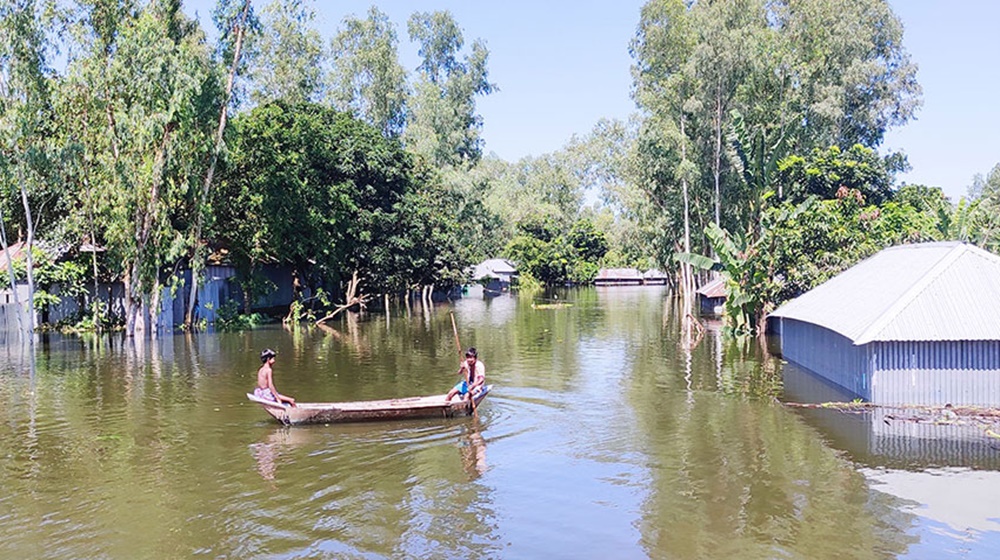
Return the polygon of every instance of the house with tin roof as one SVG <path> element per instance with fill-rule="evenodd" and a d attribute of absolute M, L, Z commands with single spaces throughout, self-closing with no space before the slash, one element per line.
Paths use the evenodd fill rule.
<path fill-rule="evenodd" d="M 768 319 L 771 330 L 779 334 L 782 356 L 867 401 L 882 404 L 1000 406 L 1000 257 L 968 244 L 950 242 L 904 245 L 886 249 L 773 311 Z"/>
<path fill-rule="evenodd" d="M 482 284 L 486 290 L 493 292 L 505 291 L 509 289 L 514 279 L 517 275 L 517 269 L 511 262 L 505 259 L 494 258 L 485 260 L 474 267 L 471 273 L 472 280 Z"/>
<path fill-rule="evenodd" d="M 714 278 L 700 287 L 696 291 L 699 301 L 699 310 L 702 315 L 722 315 L 724 306 L 728 293 L 725 278 L 720 275 Z"/>
<path fill-rule="evenodd" d="M 630 285 L 635 286 L 643 284 L 644 280 L 643 274 L 637 268 L 601 268 L 594 280 L 595 286 L 615 286 Z"/>

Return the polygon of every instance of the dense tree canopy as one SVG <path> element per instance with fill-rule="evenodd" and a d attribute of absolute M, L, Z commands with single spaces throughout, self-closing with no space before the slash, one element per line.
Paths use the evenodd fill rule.
<path fill-rule="evenodd" d="M 955 238 L 1000 251 L 1000 166 L 975 179 L 968 196 L 953 205 L 936 186 L 896 185 L 895 172 L 906 168 L 905 156 L 878 151 L 887 130 L 910 120 L 921 98 L 914 67 L 902 45 L 902 27 L 885 0 L 730 0 L 715 2 L 652 0 L 643 5 L 630 46 L 636 113 L 625 122 L 603 120 L 556 151 L 507 161 L 485 153 L 477 100 L 499 89 L 489 78 L 489 52 L 481 39 L 466 41 L 462 28 L 449 11 L 415 13 L 405 22 L 393 22 L 376 8 L 343 21 L 328 44 L 321 38 L 308 0 L 272 0 L 256 11 L 244 0 L 219 0 L 213 12 L 218 41 L 211 45 L 199 24 L 183 15 L 180 0 L 83 0 L 61 3 L 21 0 L 0 7 L 0 242 L 24 240 L 64 251 L 61 261 L 40 253 L 39 279 L 62 278 L 82 286 L 82 268 L 59 266 L 86 261 L 79 248 L 89 246 L 87 276 L 124 283 L 127 329 L 138 330 L 155 312 L 165 288 L 180 289 L 185 267 L 199 274 L 208 249 L 226 249 L 240 269 L 248 306 L 266 287 L 257 274 L 264 265 L 282 264 L 297 272 L 300 288 L 338 290 L 356 270 L 367 293 L 403 294 L 422 286 L 448 287 L 465 281 L 470 264 L 489 257 L 512 257 L 525 275 L 548 284 L 589 282 L 600 266 L 656 266 L 675 271 L 675 285 L 690 293 L 696 279 L 691 264 L 723 268 L 731 281 L 730 317 L 736 328 L 751 332 L 761 314 L 888 244 Z M 408 70 L 399 61 L 399 37 L 410 39 L 420 61 Z M 29 261 L 7 267 L 9 282 L 32 277 Z"/>
<path fill-rule="evenodd" d="M 345 113 L 314 103 L 287 104 L 279 101 L 256 108 L 234 122 L 237 141 L 232 150 L 230 163 L 214 203 L 217 219 L 213 233 L 222 246 L 231 247 L 240 266 L 250 274 L 263 263 L 284 263 L 294 268 L 310 284 L 345 281 L 357 270 L 369 287 L 381 290 L 404 288 L 414 280 L 434 281 L 434 263 L 440 251 L 448 249 L 447 239 L 451 222 L 431 211 L 433 198 L 422 194 L 430 188 L 414 169 L 412 159 L 397 140 L 384 137 L 379 130 Z"/>

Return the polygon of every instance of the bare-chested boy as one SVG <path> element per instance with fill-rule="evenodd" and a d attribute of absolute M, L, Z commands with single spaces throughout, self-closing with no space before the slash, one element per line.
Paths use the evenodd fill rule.
<path fill-rule="evenodd" d="M 254 395 L 259 398 L 280 403 L 286 402 L 292 406 L 295 406 L 295 399 L 291 397 L 280 394 L 274 386 L 272 366 L 275 360 L 276 352 L 270 349 L 266 349 L 261 352 L 260 357 L 263 365 L 259 369 L 257 373 L 257 386 L 254 391 Z"/>

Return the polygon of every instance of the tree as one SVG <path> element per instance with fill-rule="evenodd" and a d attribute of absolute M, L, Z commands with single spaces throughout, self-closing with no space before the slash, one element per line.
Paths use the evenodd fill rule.
<path fill-rule="evenodd" d="M 1000 254 L 1000 164 L 998 164 L 984 177 L 978 174 L 969 190 L 971 199 L 968 220 L 972 240 L 979 246 L 992 252 Z"/>
<path fill-rule="evenodd" d="M 607 252 L 607 242 L 603 233 L 598 231 L 589 220 L 579 220 L 572 225 L 568 232 L 561 234 L 561 228 L 550 217 L 536 220 L 529 220 L 519 225 L 520 232 L 507 245 L 505 253 L 517 263 L 520 271 L 550 286 L 564 285 L 568 283 L 585 284 L 593 281 L 598 271 L 598 264 Z"/>
<path fill-rule="evenodd" d="M 636 88 L 634 96 L 638 105 L 648 113 L 648 121 L 641 131 L 639 158 L 645 160 L 649 172 L 642 185 L 662 209 L 667 191 L 679 189 L 682 230 L 677 238 L 684 253 L 691 253 L 691 187 L 699 178 L 689 134 L 689 115 L 698 109 L 699 103 L 695 95 L 697 81 L 690 58 L 697 40 L 695 24 L 682 0 L 650 1 L 643 7 L 638 30 L 630 48 L 635 63 L 632 70 Z M 694 280 L 689 263 L 681 262 L 681 296 L 689 303 L 693 300 Z"/>
<path fill-rule="evenodd" d="M 212 233 L 219 244 L 230 249 L 245 278 L 249 277 L 265 263 L 280 263 L 292 267 L 302 287 L 334 291 L 356 271 L 367 292 L 397 290 L 419 283 L 435 282 L 456 262 L 452 256 L 455 225 L 443 206 L 449 201 L 432 190 L 398 140 L 384 137 L 380 131 L 346 113 L 313 103 L 291 104 L 279 101 L 258 107 L 234 120 L 237 138 L 219 190 L 213 195 L 218 217 Z"/>
<path fill-rule="evenodd" d="M 885 164 L 874 149 L 855 144 L 845 151 L 834 145 L 824 150 L 815 147 L 808 156 L 792 155 L 778 162 L 781 190 L 778 195 L 793 201 L 800 201 L 810 195 L 815 195 L 823 199 L 833 199 L 841 186 L 858 190 L 867 201 L 874 204 L 880 204 L 892 197 L 892 178 Z"/>
<path fill-rule="evenodd" d="M 350 111 L 388 136 L 401 135 L 406 123 L 407 76 L 398 58 L 396 33 L 387 16 L 373 5 L 369 10 L 367 19 L 363 20 L 352 17 L 344 18 L 344 28 L 333 39 L 331 45 L 331 55 L 333 67 L 328 95 L 334 107 L 344 111 Z"/>
<path fill-rule="evenodd" d="M 482 117 L 476 113 L 475 96 L 491 94 L 499 88 L 488 80 L 488 51 L 482 41 L 475 41 L 469 55 L 459 60 L 464 41 L 461 31 L 449 12 L 414 13 L 408 23 L 409 37 L 420 45 L 418 52 L 422 60 L 417 69 L 417 78 L 410 104 L 411 117 L 404 137 L 409 148 L 439 166 L 449 165 L 469 167 L 480 159 L 482 142 L 479 134 L 482 127 Z"/>
<path fill-rule="evenodd" d="M 830 145 L 849 146 L 859 143 L 868 147 L 879 146 L 888 127 L 907 123 L 919 105 L 920 88 L 916 80 L 916 68 L 903 46 L 903 27 L 886 0 L 812 0 L 804 2 L 783 0 L 771 11 L 793 66 L 789 68 L 793 81 L 789 82 L 790 105 L 801 119 L 801 138 L 808 141 L 798 149 Z"/>
<path fill-rule="evenodd" d="M 200 195 L 195 201 L 196 217 L 191 241 L 194 249 L 191 261 L 191 283 L 187 308 L 184 321 L 185 328 L 191 329 L 194 323 L 194 308 L 197 297 L 199 277 L 204 268 L 204 258 L 202 232 L 206 214 L 209 210 L 209 195 L 219 158 L 223 148 L 223 137 L 228 119 L 228 110 L 232 99 L 235 82 L 240 65 L 243 41 L 248 27 L 255 24 L 255 18 L 252 12 L 250 0 L 243 0 L 242 7 L 232 15 L 231 21 L 227 23 L 224 19 L 227 12 L 233 12 L 233 7 L 224 0 L 216 7 L 215 16 L 224 31 L 222 35 L 224 43 L 232 42 L 232 56 L 224 95 L 220 101 L 220 113 L 218 126 L 215 132 L 213 148 Z M 224 46 L 221 50 L 225 52 L 231 49 Z"/>
<path fill-rule="evenodd" d="M 704 100 L 700 107 L 708 114 L 707 119 L 711 128 L 710 136 L 711 148 L 705 152 L 711 156 L 710 165 L 712 173 L 714 192 L 714 223 L 720 226 L 723 196 L 722 174 L 726 164 L 728 119 L 732 104 L 737 94 L 737 88 L 751 70 L 744 61 L 749 57 L 754 35 L 760 25 L 754 20 L 760 15 L 760 7 L 755 0 L 739 0 L 735 1 L 709 3 L 702 9 L 695 12 L 700 39 L 691 55 L 701 91 L 698 96 Z"/>
<path fill-rule="evenodd" d="M 55 119 L 46 50 L 50 47 L 45 31 L 41 11 L 33 0 L 24 0 L 0 5 L 0 177 L 3 197 L 9 203 L 16 192 L 22 212 L 18 227 L 25 233 L 24 257 L 28 294 L 28 324 L 20 326 L 29 333 L 34 330 L 34 314 L 30 311 L 35 301 L 34 250 L 40 209 L 59 193 L 61 183 L 59 179 L 62 150 L 52 141 Z M 14 209 L 13 205 L 0 214 L 0 243 L 7 256 L 7 266 L 16 306 L 21 307 L 15 284 L 14 264 L 11 258 L 4 220 Z M 18 312 L 19 325 L 22 318 Z"/>
<path fill-rule="evenodd" d="M 701 232 L 710 220 L 728 232 L 757 230 L 765 206 L 761 197 L 782 183 L 761 182 L 748 175 L 748 152 L 740 152 L 741 142 L 724 138 L 739 127 L 758 140 L 752 160 L 772 163 L 791 152 L 807 155 L 815 148 L 859 145 L 875 150 L 888 127 L 907 122 L 920 100 L 914 67 L 901 43 L 902 27 L 885 0 L 838 0 L 695 2 L 676 0 L 651 0 L 644 5 L 632 45 L 634 95 L 643 119 L 635 151 L 637 164 L 631 178 L 642 196 L 623 199 L 644 230 L 653 233 L 661 260 L 688 247 L 701 251 L 713 244 Z M 892 172 L 899 157 L 890 157 L 882 161 Z M 857 156 L 877 162 L 878 156 L 873 152 Z M 872 192 L 884 196 L 887 183 Z M 778 145 L 789 152 L 769 153 Z M 682 260 L 681 277 L 688 277 Z"/>
<path fill-rule="evenodd" d="M 323 77 L 322 72 L 326 58 L 321 37 L 317 31 L 308 27 L 315 18 L 315 13 L 304 5 L 303 0 L 272 0 L 261 11 L 261 28 L 259 33 L 251 33 L 247 38 L 248 53 L 253 62 L 249 67 L 250 97 L 253 104 L 263 104 L 273 100 L 283 99 L 292 103 L 307 101 L 316 101 L 322 98 Z"/>
<path fill-rule="evenodd" d="M 217 126 L 221 83 L 202 34 L 195 23 L 184 16 L 176 0 L 157 1 L 138 11 L 112 0 L 93 4 L 90 18 L 85 18 L 76 32 L 82 41 L 80 56 L 69 61 L 66 91 L 73 98 L 69 103 L 82 116 L 80 133 L 85 159 L 92 161 L 79 180 L 90 189 L 95 220 L 113 263 L 121 263 L 117 271 L 125 285 L 126 333 L 131 335 L 145 327 L 146 311 L 157 314 L 165 266 L 173 264 L 188 251 L 185 233 L 190 231 L 194 205 Z"/>

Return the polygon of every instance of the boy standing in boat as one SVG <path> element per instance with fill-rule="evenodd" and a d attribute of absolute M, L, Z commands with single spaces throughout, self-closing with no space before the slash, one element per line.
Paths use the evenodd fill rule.
<path fill-rule="evenodd" d="M 451 389 L 446 397 L 446 401 L 450 401 L 454 396 L 459 395 L 463 397 L 470 397 L 480 391 L 485 383 L 485 367 L 483 363 L 478 360 L 476 348 L 470 347 L 465 354 L 465 359 L 462 363 L 459 372 L 463 379 Z"/>
<path fill-rule="evenodd" d="M 266 349 L 262 351 L 260 356 L 262 364 L 257 373 L 257 386 L 254 391 L 254 395 L 259 398 L 280 403 L 286 402 L 292 406 L 295 406 L 295 399 L 291 397 L 280 394 L 275 387 L 273 381 L 273 373 L 272 366 L 275 360 L 276 352 L 270 349 Z"/>

